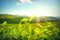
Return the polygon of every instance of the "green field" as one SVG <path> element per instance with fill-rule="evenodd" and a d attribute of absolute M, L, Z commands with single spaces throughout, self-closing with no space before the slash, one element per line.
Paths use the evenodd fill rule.
<path fill-rule="evenodd" d="M 29 20 L 26 18 L 21 19 L 21 21 L 17 24 L 8 24 L 7 21 L 5 21 L 1 24 L 0 25 L 0 40 L 60 40 L 60 21 L 53 22 L 49 21 L 51 22 L 47 21 L 41 22 L 37 23 L 39 22 L 33 23 L 30 22 L 34 19 L 33 18 L 32 16 Z M 22 24 L 22 22 L 23 22 L 23 23 Z"/>

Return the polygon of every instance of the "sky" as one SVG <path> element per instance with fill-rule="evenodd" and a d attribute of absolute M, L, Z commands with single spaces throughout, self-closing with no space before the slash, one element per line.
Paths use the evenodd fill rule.
<path fill-rule="evenodd" d="M 59 9 L 60 5 L 58 4 L 60 3 L 59 0 L 0 0 L 0 14 L 6 14 L 19 15 L 25 15 L 29 16 L 33 15 L 38 16 L 60 16 Z"/>

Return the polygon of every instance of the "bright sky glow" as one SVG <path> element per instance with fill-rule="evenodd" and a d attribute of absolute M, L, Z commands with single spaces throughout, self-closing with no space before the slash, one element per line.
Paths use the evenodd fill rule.
<path fill-rule="evenodd" d="M 0 4 L 1 8 L 0 6 L 1 11 L 0 9 L 0 14 L 6 14 L 4 13 L 15 15 L 20 15 L 33 16 L 31 15 L 40 16 L 59 16 L 58 8 L 59 10 L 58 5 L 59 2 L 56 0 L 0 0 Z"/>
<path fill-rule="evenodd" d="M 13 15 L 21 15 L 32 16 L 32 15 L 39 16 L 51 16 L 53 12 L 51 9 L 47 8 L 44 8 L 40 7 L 42 8 L 37 8 L 30 10 L 26 10 L 22 11 L 24 10 L 20 11 L 15 11 Z"/>

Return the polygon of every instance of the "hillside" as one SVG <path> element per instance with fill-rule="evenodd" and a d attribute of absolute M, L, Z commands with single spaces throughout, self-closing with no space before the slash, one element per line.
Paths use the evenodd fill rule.
<path fill-rule="evenodd" d="M 0 14 L 0 23 L 4 23 L 2 22 L 7 21 L 9 23 L 19 23 L 22 18 L 30 18 L 27 16 L 22 16 L 14 15 L 4 14 Z M 49 21 L 60 21 L 60 17 L 56 17 L 48 16 L 40 16 L 39 19 L 41 21 L 46 21 L 44 20 Z M 35 18 L 31 21 L 34 22 L 36 22 L 37 19 L 38 21 L 37 17 L 33 17 Z"/>

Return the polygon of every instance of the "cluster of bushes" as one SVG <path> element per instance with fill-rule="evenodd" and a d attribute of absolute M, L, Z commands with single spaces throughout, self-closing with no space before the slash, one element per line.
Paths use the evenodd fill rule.
<path fill-rule="evenodd" d="M 8 24 L 7 21 L 6 21 L 1 24 L 0 25 L 0 40 L 60 40 L 60 28 L 58 28 L 55 22 L 49 22 L 45 21 L 44 23 L 30 23 L 33 19 L 35 17 L 31 17 L 30 19 L 25 18 L 21 19 L 22 20 L 18 23 L 20 24 Z M 22 23 L 23 21 L 23 25 Z"/>

